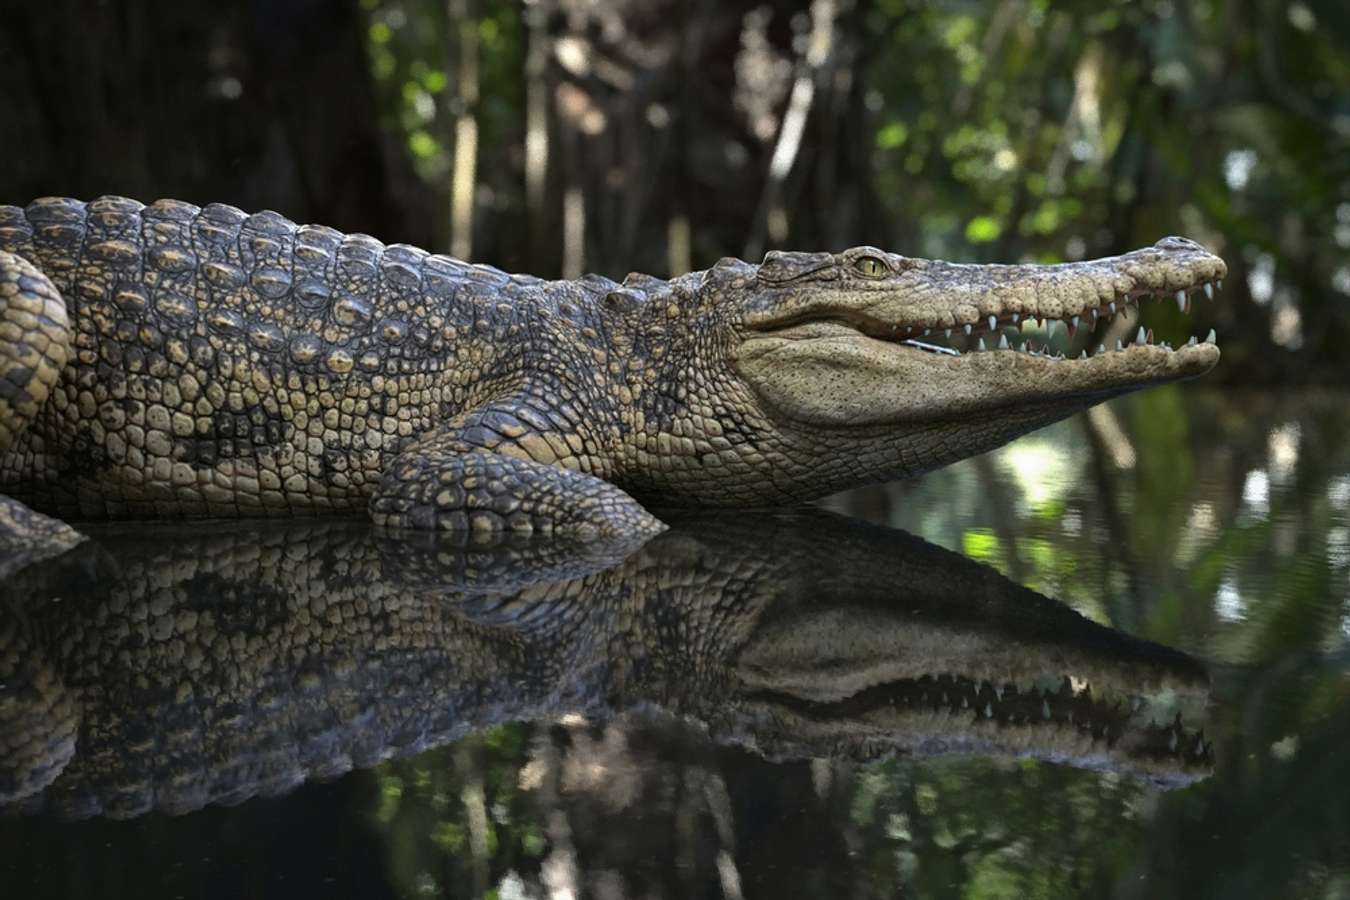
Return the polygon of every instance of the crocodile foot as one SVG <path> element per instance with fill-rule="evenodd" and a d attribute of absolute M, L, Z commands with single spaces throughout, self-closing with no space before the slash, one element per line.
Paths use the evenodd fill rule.
<path fill-rule="evenodd" d="M 370 513 L 377 526 L 490 534 L 508 531 L 520 534 L 562 534 L 583 539 L 656 535 L 666 527 L 626 493 L 609 482 L 581 472 L 498 453 L 468 449 L 456 434 L 434 434 L 406 448 L 386 471 L 370 503 Z"/>

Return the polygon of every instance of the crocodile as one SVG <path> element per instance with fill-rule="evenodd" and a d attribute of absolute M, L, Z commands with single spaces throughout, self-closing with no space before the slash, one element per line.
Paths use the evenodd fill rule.
<path fill-rule="evenodd" d="M 91 540 L 0 585 L 0 801 L 17 810 L 128 817 L 154 810 L 174 813 L 288 791 L 303 783 L 441 746 L 504 721 L 550 722 L 577 715 L 601 723 L 647 712 L 693 722 L 718 744 L 745 748 L 772 760 L 966 754 L 1033 758 L 1112 771 L 1166 788 L 1193 782 L 1213 770 L 1214 748 L 1192 720 L 1205 720 L 1210 684 L 1204 664 L 1179 651 L 1107 628 L 970 560 L 900 532 L 808 509 L 774 514 L 675 514 L 672 528 L 614 559 L 559 552 L 557 539 L 499 537 L 486 545 L 456 542 L 450 535 L 390 532 L 356 520 L 208 524 L 187 532 L 152 522 L 150 540 L 98 525 Z"/>
<path fill-rule="evenodd" d="M 162 200 L 150 205 L 111 195 L 87 203 L 60 197 L 0 208 L 0 496 L 65 519 L 271 516 L 368 509 L 373 522 L 392 527 L 478 532 L 656 533 L 664 526 L 648 509 L 688 506 L 759 507 L 806 502 L 846 488 L 915 475 L 981 452 L 1116 395 L 1208 372 L 1220 357 L 1213 335 L 1173 349 L 1141 327 L 1135 340 L 1070 360 L 1016 334 L 1028 325 L 1073 332 L 1127 313 L 1148 297 L 1174 299 L 1185 311 L 1198 291 L 1211 296 L 1227 271 L 1224 262 L 1191 240 L 1174 236 L 1120 256 L 1054 265 L 970 265 L 907 257 L 870 247 L 815 253 L 770 251 L 758 265 L 727 257 L 710 268 L 665 280 L 641 274 L 551 282 L 314 225 L 299 226 L 276 213 Z"/>

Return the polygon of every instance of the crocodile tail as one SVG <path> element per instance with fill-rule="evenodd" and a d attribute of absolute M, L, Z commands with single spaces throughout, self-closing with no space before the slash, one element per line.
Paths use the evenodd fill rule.
<path fill-rule="evenodd" d="M 8 449 L 37 414 L 59 379 L 71 352 L 71 330 L 65 303 L 53 283 L 29 261 L 16 253 L 0 249 L 0 452 Z M 18 220 L 26 226 L 20 209 L 0 206 L 0 247 L 12 244 L 5 232 L 15 230 L 13 213 L 19 213 Z"/>
<path fill-rule="evenodd" d="M 75 693 L 68 689 L 37 643 L 32 622 L 9 598 L 0 595 L 0 807 L 34 796 L 59 776 L 73 756 L 81 716 Z"/>

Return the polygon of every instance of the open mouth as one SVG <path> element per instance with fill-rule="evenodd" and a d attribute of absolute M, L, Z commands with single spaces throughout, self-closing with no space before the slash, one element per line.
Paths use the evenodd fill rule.
<path fill-rule="evenodd" d="M 1003 684 L 951 674 L 939 674 L 899 680 L 869 687 L 846 699 L 824 703 L 775 692 L 764 692 L 761 697 L 795 709 L 799 715 L 816 718 L 863 718 L 884 709 L 924 712 L 959 718 L 996 727 L 1032 726 L 1054 724 L 1078 730 L 1086 737 L 1113 745 L 1129 730 L 1135 730 L 1134 746 L 1154 755 L 1173 755 L 1199 763 L 1213 762 L 1213 745 L 1204 738 L 1203 731 L 1192 731 L 1182 725 L 1180 714 L 1170 721 L 1155 721 L 1141 710 L 1142 698 L 1108 700 L 1094 697 L 1090 686 L 1075 687 L 1066 675 L 1057 685 L 1029 685 Z"/>
<path fill-rule="evenodd" d="M 1089 262 L 1049 265 L 972 265 L 927 261 L 869 288 L 807 285 L 779 294 L 777 301 L 747 320 L 748 333 L 736 349 L 736 370 L 777 413 L 800 422 L 837 427 L 958 420 L 974 412 L 990 413 L 1003 440 L 1111 397 L 1153 385 L 1196 377 L 1210 371 L 1221 358 L 1214 333 L 1207 325 L 1189 340 L 1170 308 L 1157 322 L 1161 340 L 1140 313 L 1167 302 L 1184 314 L 1216 295 L 1227 270 L 1222 260 L 1185 238 L 1166 238 L 1149 248 Z"/>
<path fill-rule="evenodd" d="M 915 754 L 965 752 L 1028 755 L 1090 767 L 1104 767 L 1169 786 L 1180 786 L 1207 775 L 1215 764 L 1214 745 L 1201 730 L 1183 724 L 1181 711 L 1160 718 L 1149 700 L 1141 697 L 1095 697 L 1089 685 L 1075 686 L 1067 676 L 1056 684 L 1043 682 L 1021 686 L 940 673 L 879 684 L 842 699 L 824 702 L 770 690 L 753 693 L 748 700 L 778 711 L 792 726 L 795 741 L 826 740 L 859 760 L 892 757 L 898 752 Z M 770 754 L 792 755 L 790 747 L 763 747 Z"/>
<path fill-rule="evenodd" d="M 1142 322 L 1144 309 L 1150 299 L 1158 304 L 1173 302 L 1183 315 L 1191 313 L 1193 301 L 1200 296 L 1212 301 L 1222 286 L 1222 279 L 1217 279 L 1165 294 L 1141 290 L 1124 293 L 1119 298 L 1060 317 L 1010 314 L 988 316 L 977 321 L 942 328 L 892 325 L 882 329 L 871 327 L 860 329 L 870 336 L 935 354 L 958 356 L 968 353 L 1000 350 L 1025 353 L 1049 359 L 1065 359 L 1076 354 L 1077 360 L 1112 352 L 1122 352 L 1137 346 L 1155 346 L 1169 351 L 1177 349 L 1168 341 L 1155 341 L 1154 330 Z M 1204 337 L 1192 336 L 1180 347 L 1189 347 L 1204 343 L 1217 344 L 1215 331 L 1211 327 Z"/>
<path fill-rule="evenodd" d="M 818 294 L 815 303 L 801 304 L 780 318 L 751 325 L 758 332 L 793 340 L 861 336 L 893 346 L 951 358 L 985 352 L 1026 354 L 1050 360 L 1077 359 L 1124 352 L 1162 362 L 1160 351 L 1184 352 L 1187 348 L 1216 343 L 1215 330 L 1206 327 L 1187 339 L 1172 316 L 1158 322 L 1160 332 L 1178 343 L 1157 339 L 1142 313 L 1152 305 L 1174 304 L 1185 317 L 1197 301 L 1214 299 L 1228 270 L 1221 260 L 1190 240 L 1174 237 L 1123 255 L 1085 262 L 1050 265 L 968 265 L 926 261 L 902 286 L 877 285 L 875 301 L 855 294 L 836 303 L 827 292 Z M 1202 356 L 1216 359 L 1212 346 Z M 1142 354 L 1137 348 L 1155 348 Z"/>
<path fill-rule="evenodd" d="M 859 312 L 830 310 L 773 326 L 770 332 L 808 339 L 860 333 L 875 340 L 937 355 L 959 357 L 967 354 L 994 351 L 1017 352 L 1049 360 L 1084 359 L 1110 353 L 1127 352 L 1137 347 L 1151 347 L 1173 352 L 1204 344 L 1217 345 L 1216 333 L 1211 327 L 1204 337 L 1194 336 L 1174 347 L 1169 341 L 1155 339 L 1153 328 L 1143 323 L 1143 312 L 1152 301 L 1158 304 L 1173 303 L 1183 315 L 1191 313 L 1193 302 L 1201 297 L 1211 301 L 1223 285 L 1219 278 L 1163 294 L 1144 289 L 1125 292 L 1115 298 L 1056 316 L 1016 313 L 992 314 L 959 324 L 927 325 L 889 324 Z"/>

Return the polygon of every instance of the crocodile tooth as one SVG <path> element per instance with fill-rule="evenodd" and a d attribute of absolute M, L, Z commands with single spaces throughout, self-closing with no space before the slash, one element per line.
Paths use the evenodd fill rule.
<path fill-rule="evenodd" d="M 921 336 L 929 336 L 931 332 L 931 328 L 924 328 L 924 329 L 921 334 Z"/>
<path fill-rule="evenodd" d="M 1080 315 L 1074 315 L 1071 320 L 1071 331 L 1076 331 L 1079 326 L 1080 322 Z"/>
<path fill-rule="evenodd" d="M 1223 283 L 1222 279 L 1217 279 L 1215 283 L 1216 285 L 1216 289 L 1221 291 L 1223 287 Z"/>
<path fill-rule="evenodd" d="M 1123 344 L 1121 340 L 1117 338 L 1115 349 L 1118 351 L 1123 350 Z"/>
<path fill-rule="evenodd" d="M 1179 310 L 1184 313 L 1186 310 L 1187 298 L 1187 294 L 1185 290 L 1178 290 L 1175 295 L 1175 299 Z"/>
<path fill-rule="evenodd" d="M 985 351 L 988 349 L 985 344 L 983 337 L 980 337 L 977 343 L 977 351 Z"/>
<path fill-rule="evenodd" d="M 1140 325 L 1134 343 L 1137 345 L 1144 345 L 1146 342 L 1146 333 L 1143 327 Z"/>
<path fill-rule="evenodd" d="M 1014 324 L 1018 324 L 1020 320 L 1020 314 L 1014 312 L 1011 317 L 1011 322 Z"/>
<path fill-rule="evenodd" d="M 1046 326 L 1046 332 L 1047 338 L 1053 337 L 1054 331 L 1054 327 L 1057 322 L 1055 319 L 1045 319 Z"/>
<path fill-rule="evenodd" d="M 1216 334 L 1214 329 L 1210 329 L 1210 330 L 1205 340 L 1206 343 L 1216 343 Z"/>
<path fill-rule="evenodd" d="M 992 704 L 987 702 L 984 710 L 985 718 L 992 718 L 993 716 Z"/>
<path fill-rule="evenodd" d="M 1092 308 L 1090 311 L 1094 324 L 1096 323 L 1099 317 L 1099 312 L 1097 308 Z"/>
<path fill-rule="evenodd" d="M 1104 343 L 1099 343 L 1097 350 L 1097 353 L 1100 354 L 1106 352 L 1104 345 Z"/>
<path fill-rule="evenodd" d="M 971 335 L 973 329 L 971 324 L 968 323 L 964 325 L 964 331 L 967 336 Z"/>
<path fill-rule="evenodd" d="M 1088 356 L 1086 349 L 1085 349 L 1080 352 L 1079 360 L 1087 360 Z"/>
<path fill-rule="evenodd" d="M 1145 343 L 1148 344 L 1152 344 L 1154 340 L 1154 335 L 1152 329 L 1149 329 L 1146 334 Z"/>
<path fill-rule="evenodd" d="M 1191 336 L 1188 341 L 1186 346 L 1195 346 L 1197 343 L 1197 339 L 1195 336 Z"/>
<path fill-rule="evenodd" d="M 988 318 L 988 330 L 992 331 L 996 330 L 997 326 L 997 317 L 991 314 Z"/>
<path fill-rule="evenodd" d="M 952 332 L 952 328 L 946 328 L 944 332 L 944 336 L 949 339 L 950 339 Z"/>
<path fill-rule="evenodd" d="M 1117 305 L 1115 302 L 1111 302 L 1108 307 L 1111 314 L 1114 315 L 1117 313 Z"/>
<path fill-rule="evenodd" d="M 1214 287 L 1213 283 L 1206 282 L 1203 286 L 1203 289 L 1208 299 L 1213 300 L 1214 298 Z"/>
<path fill-rule="evenodd" d="M 1003 350 L 1009 349 L 1009 343 L 1006 334 L 1000 335 L 1000 340 L 998 345 L 998 349 Z"/>

